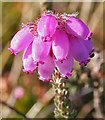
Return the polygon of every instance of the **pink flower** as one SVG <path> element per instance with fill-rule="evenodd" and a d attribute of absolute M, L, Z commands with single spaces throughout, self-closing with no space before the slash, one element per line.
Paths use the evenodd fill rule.
<path fill-rule="evenodd" d="M 36 64 L 33 62 L 32 51 L 32 42 L 25 50 L 23 56 L 22 61 L 23 59 L 23 63 L 24 69 L 23 70 L 24 72 L 28 72 L 33 73 L 36 68 Z"/>
<path fill-rule="evenodd" d="M 68 33 L 73 35 L 79 38 L 81 38 L 85 39 L 88 35 L 90 32 L 87 26 L 79 19 L 75 17 L 70 17 L 66 22 L 65 26 L 67 31 L 68 31 Z"/>
<path fill-rule="evenodd" d="M 40 36 L 36 36 L 33 42 L 32 47 L 32 54 L 34 61 L 36 61 L 38 63 L 42 63 L 43 65 L 43 62 L 48 55 L 50 51 L 51 47 L 51 42 L 43 42 L 42 38 Z"/>
<path fill-rule="evenodd" d="M 60 76 L 65 77 L 69 76 L 70 78 L 71 74 L 71 73 L 73 69 L 74 61 L 70 51 L 70 49 L 67 56 L 67 59 L 62 62 L 58 61 L 55 61 L 55 63 L 58 69 L 62 75 Z"/>
<path fill-rule="evenodd" d="M 19 53 L 17 52 L 19 52 L 25 48 L 32 42 L 34 38 L 34 34 L 31 33 L 33 32 L 30 32 L 32 29 L 36 27 L 36 25 L 32 24 L 33 25 L 28 25 L 23 28 L 15 34 L 11 42 L 11 47 L 8 49 L 11 50 L 12 53 L 16 55 Z"/>
<path fill-rule="evenodd" d="M 86 65 L 90 60 L 89 56 L 94 52 L 94 51 L 91 39 L 92 34 L 89 30 L 86 24 L 84 23 L 79 19 L 75 17 L 63 14 L 50 14 L 46 12 L 43 16 L 39 19 L 37 25 L 36 23 L 28 25 L 27 25 L 18 32 L 16 34 L 13 38 L 11 42 L 11 46 L 9 49 L 15 54 L 16 54 L 22 50 L 25 49 L 23 56 L 23 64 L 24 68 L 23 71 L 26 72 L 34 72 L 34 71 L 38 66 L 39 79 L 43 80 L 44 81 L 49 81 L 50 77 L 54 70 L 55 66 L 56 66 L 59 71 L 60 72 L 62 77 L 72 76 L 71 75 L 72 70 L 73 72 L 74 59 L 78 61 L 80 65 Z"/>
<path fill-rule="evenodd" d="M 14 94 L 16 98 L 22 98 L 24 94 L 25 91 L 24 90 L 22 87 L 19 86 L 14 89 Z"/>
<path fill-rule="evenodd" d="M 56 30 L 56 31 L 53 37 L 53 44 L 52 45 L 53 53 L 58 61 L 60 61 L 66 59 L 69 49 L 69 40 L 67 35 L 64 31 L 60 30 Z"/>
<path fill-rule="evenodd" d="M 38 78 L 44 81 L 49 81 L 50 79 L 49 78 L 53 72 L 55 67 L 54 61 L 51 55 L 49 54 L 44 61 L 44 64 L 39 64 L 38 71 L 39 75 L 41 76 Z"/>
<path fill-rule="evenodd" d="M 89 53 L 87 49 L 83 43 L 81 39 L 82 38 L 76 38 L 73 36 L 69 36 L 69 40 L 70 44 L 69 42 L 70 48 L 70 50 L 72 55 L 76 60 L 80 62 L 80 65 L 85 64 L 86 64 L 91 60 L 87 59 L 89 58 Z"/>

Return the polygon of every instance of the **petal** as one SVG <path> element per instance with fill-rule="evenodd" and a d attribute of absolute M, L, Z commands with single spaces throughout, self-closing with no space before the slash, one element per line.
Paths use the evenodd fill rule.
<path fill-rule="evenodd" d="M 43 37 L 52 37 L 53 33 L 54 34 L 56 30 L 56 28 L 58 24 L 54 16 L 52 15 L 44 15 L 46 16 L 42 16 L 39 21 L 37 30 L 39 35 Z"/>
<path fill-rule="evenodd" d="M 70 44 L 70 50 L 72 54 L 72 55 L 76 60 L 80 62 L 80 65 L 85 64 L 86 64 L 91 60 L 87 59 L 89 58 L 89 54 L 88 51 L 83 43 L 81 39 L 77 38 L 76 38 L 73 36 L 69 36 Z"/>
<path fill-rule="evenodd" d="M 74 61 L 72 56 L 71 55 L 70 50 L 69 53 L 67 57 L 69 59 L 64 60 L 62 64 L 60 61 L 55 61 L 55 63 L 60 73 L 62 73 L 62 77 L 71 76 L 71 71 L 72 73 Z"/>
<path fill-rule="evenodd" d="M 36 66 L 33 61 L 32 54 L 32 42 L 25 50 L 23 56 L 22 61 L 23 59 L 23 64 L 24 68 L 23 71 L 25 72 L 29 72 L 33 73 L 36 68 Z"/>
<path fill-rule="evenodd" d="M 34 61 L 41 63 L 43 63 L 43 62 L 48 55 L 50 51 L 51 47 L 51 42 L 45 42 L 41 40 L 43 39 L 39 36 L 36 36 L 33 42 L 32 47 L 32 54 Z"/>
<path fill-rule="evenodd" d="M 25 48 L 34 40 L 34 36 L 33 35 L 30 31 L 30 27 L 34 27 L 34 25 L 27 25 L 27 26 L 23 28 L 16 33 L 12 39 L 10 48 L 8 49 L 12 51 L 11 52 L 17 55 L 17 53 L 24 49 Z"/>
<path fill-rule="evenodd" d="M 93 46 L 92 41 L 90 40 L 82 40 L 84 45 L 85 45 L 90 55 L 93 50 L 92 48 Z"/>
<path fill-rule="evenodd" d="M 53 53 L 58 61 L 61 60 L 67 59 L 66 58 L 68 53 L 69 47 L 69 40 L 67 35 L 64 31 L 58 30 L 57 30 L 54 35 L 53 40 L 53 46 L 52 44 Z"/>
<path fill-rule="evenodd" d="M 70 33 L 68 34 L 72 34 L 77 37 L 85 39 L 88 35 L 90 33 L 88 28 L 86 24 L 85 24 L 79 19 L 75 17 L 70 17 L 66 22 L 65 26 L 66 30 Z"/>
<path fill-rule="evenodd" d="M 54 70 L 55 65 L 53 59 L 50 54 L 46 57 L 46 58 L 44 62 L 44 64 L 39 64 L 38 68 L 38 72 L 40 76 L 39 79 L 43 80 L 44 81 L 49 81 L 50 79 L 49 78 L 53 72 Z"/>

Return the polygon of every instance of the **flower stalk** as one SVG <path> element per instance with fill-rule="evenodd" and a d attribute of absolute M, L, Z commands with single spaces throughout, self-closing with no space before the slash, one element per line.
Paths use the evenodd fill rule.
<path fill-rule="evenodd" d="M 54 111 L 55 117 L 56 118 L 66 118 L 66 119 L 70 118 L 74 118 L 76 116 L 76 112 L 73 108 L 71 104 L 71 102 L 69 98 L 69 93 L 68 89 L 66 85 L 66 80 L 60 77 L 59 72 L 59 71 L 55 69 L 55 71 L 53 75 L 52 76 L 53 79 L 50 81 L 52 84 L 54 89 L 55 95 L 54 102 L 56 107 Z"/>

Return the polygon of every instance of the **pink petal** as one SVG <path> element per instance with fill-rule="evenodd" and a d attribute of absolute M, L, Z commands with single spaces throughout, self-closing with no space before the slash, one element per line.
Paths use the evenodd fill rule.
<path fill-rule="evenodd" d="M 70 17 L 66 22 L 65 26 L 66 30 L 70 33 L 68 34 L 72 34 L 77 37 L 85 39 L 88 35 L 90 33 L 88 28 L 86 24 L 84 23 L 79 19 L 75 17 Z"/>
<path fill-rule="evenodd" d="M 89 61 L 88 57 L 89 59 L 89 54 L 87 49 L 83 43 L 81 39 L 73 37 L 74 36 L 69 36 L 70 44 L 70 50 L 73 56 L 76 60 L 80 62 L 80 66 L 82 64 L 87 64 Z"/>
<path fill-rule="evenodd" d="M 71 71 L 72 73 L 74 61 L 72 56 L 71 55 L 70 50 L 66 60 L 62 61 L 64 62 L 62 63 L 59 61 L 55 61 L 55 63 L 60 73 L 62 73 L 62 77 L 71 76 Z"/>
<path fill-rule="evenodd" d="M 39 79 L 41 79 L 43 81 L 49 81 L 50 79 L 49 78 L 53 72 L 54 70 L 55 65 L 53 59 L 50 54 L 49 54 L 44 61 L 44 64 L 39 64 L 38 68 L 38 72 L 40 76 Z"/>
<path fill-rule="evenodd" d="M 53 43 L 52 47 L 53 53 L 58 61 L 66 59 L 68 53 L 69 47 L 69 40 L 67 35 L 64 31 L 58 30 L 57 30 L 54 35 L 53 38 Z"/>
<path fill-rule="evenodd" d="M 93 46 L 92 41 L 90 40 L 82 40 L 87 49 L 90 55 L 93 50 L 92 48 Z"/>
<path fill-rule="evenodd" d="M 32 56 L 32 42 L 25 50 L 23 56 L 22 61 L 23 59 L 23 64 L 24 68 L 23 71 L 25 72 L 29 72 L 33 73 L 36 68 L 36 64 L 35 66 Z"/>
<path fill-rule="evenodd" d="M 34 40 L 34 36 L 33 35 L 31 31 L 30 33 L 30 27 L 34 27 L 34 25 L 27 25 L 27 26 L 23 28 L 16 33 L 12 39 L 10 48 L 8 49 L 12 51 L 11 52 L 17 55 L 17 53 L 24 49 L 25 48 Z"/>
<path fill-rule="evenodd" d="M 56 29 L 56 28 L 58 24 L 54 16 L 52 15 L 44 15 L 46 16 L 42 16 L 39 21 L 37 30 L 39 35 L 46 38 L 47 40 L 47 38 L 50 39 L 50 36 L 51 38 L 54 33 L 55 33 Z"/>
<path fill-rule="evenodd" d="M 32 47 L 32 54 L 34 61 L 41 63 L 43 63 L 43 62 L 48 55 L 50 51 L 51 47 L 51 42 L 44 42 L 40 36 L 36 36 L 33 42 Z"/>

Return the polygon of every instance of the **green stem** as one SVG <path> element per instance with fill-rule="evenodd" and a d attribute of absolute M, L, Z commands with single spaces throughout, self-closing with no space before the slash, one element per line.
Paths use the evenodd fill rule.
<path fill-rule="evenodd" d="M 55 117 L 56 118 L 67 118 L 65 119 L 70 118 L 74 118 L 76 114 L 76 112 L 73 108 L 71 104 L 71 102 L 69 98 L 69 92 L 67 87 L 66 86 L 66 80 L 60 77 L 59 73 L 56 69 L 55 72 L 52 76 L 53 80 L 51 82 L 53 86 L 55 92 L 55 96 L 54 101 L 56 107 L 54 111 Z"/>

